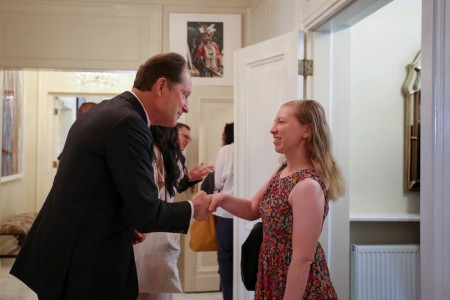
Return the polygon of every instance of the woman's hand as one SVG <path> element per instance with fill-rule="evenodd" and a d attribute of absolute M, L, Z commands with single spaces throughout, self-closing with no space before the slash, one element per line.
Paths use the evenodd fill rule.
<path fill-rule="evenodd" d="M 217 207 L 221 207 L 222 203 L 226 197 L 228 195 L 221 193 L 217 193 L 215 194 L 211 194 L 207 196 L 211 199 L 211 202 L 209 208 L 210 212 L 215 212 L 217 208 Z"/>

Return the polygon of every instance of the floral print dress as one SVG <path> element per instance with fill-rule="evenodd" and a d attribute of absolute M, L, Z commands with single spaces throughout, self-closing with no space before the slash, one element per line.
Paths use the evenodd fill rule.
<path fill-rule="evenodd" d="M 260 202 L 260 209 L 264 234 L 263 240 L 260 251 L 259 262 L 259 267 L 255 292 L 255 299 L 283 299 L 285 289 L 287 280 L 287 275 L 292 257 L 292 249 L 293 215 L 291 206 L 288 200 L 289 195 L 294 186 L 299 182 L 307 178 L 315 180 L 324 188 L 323 182 L 313 169 L 304 169 L 283 178 L 279 178 L 282 170 L 278 171 L 271 180 L 267 189 L 263 197 Z M 325 256 L 320 243 L 318 243 L 316 249 L 315 257 L 311 267 L 304 295 L 299 295 L 298 299 L 338 299 L 331 281 Z M 323 221 L 328 213 L 328 201 L 325 201 L 325 205 Z"/>

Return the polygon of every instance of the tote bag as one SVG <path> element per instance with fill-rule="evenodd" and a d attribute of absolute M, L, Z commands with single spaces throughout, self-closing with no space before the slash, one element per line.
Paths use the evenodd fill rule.
<path fill-rule="evenodd" d="M 189 245 L 191 249 L 195 252 L 204 251 L 217 251 L 217 245 L 216 226 L 215 215 L 210 215 L 207 221 L 199 221 L 194 219 L 190 227 L 190 240 Z"/>

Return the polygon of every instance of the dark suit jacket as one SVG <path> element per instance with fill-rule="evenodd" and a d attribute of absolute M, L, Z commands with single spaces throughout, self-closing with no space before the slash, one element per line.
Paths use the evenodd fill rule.
<path fill-rule="evenodd" d="M 126 92 L 108 101 L 104 101 L 75 122 L 69 132 L 52 188 L 10 272 L 25 283 L 36 292 L 40 300 L 53 299 L 106 299 L 135 300 L 138 293 L 137 278 L 132 246 L 134 229 L 143 232 L 160 231 L 186 233 L 189 227 L 192 206 L 187 202 L 168 203 L 158 200 L 158 191 L 153 180 L 153 169 L 151 163 L 153 152 L 153 141 L 144 110 L 132 93 Z"/>

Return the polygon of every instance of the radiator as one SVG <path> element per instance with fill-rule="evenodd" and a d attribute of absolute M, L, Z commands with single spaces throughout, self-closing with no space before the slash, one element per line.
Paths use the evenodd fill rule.
<path fill-rule="evenodd" d="M 420 300 L 420 262 L 419 245 L 360 245 L 354 244 L 352 248 L 351 273 L 351 300 Z"/>

